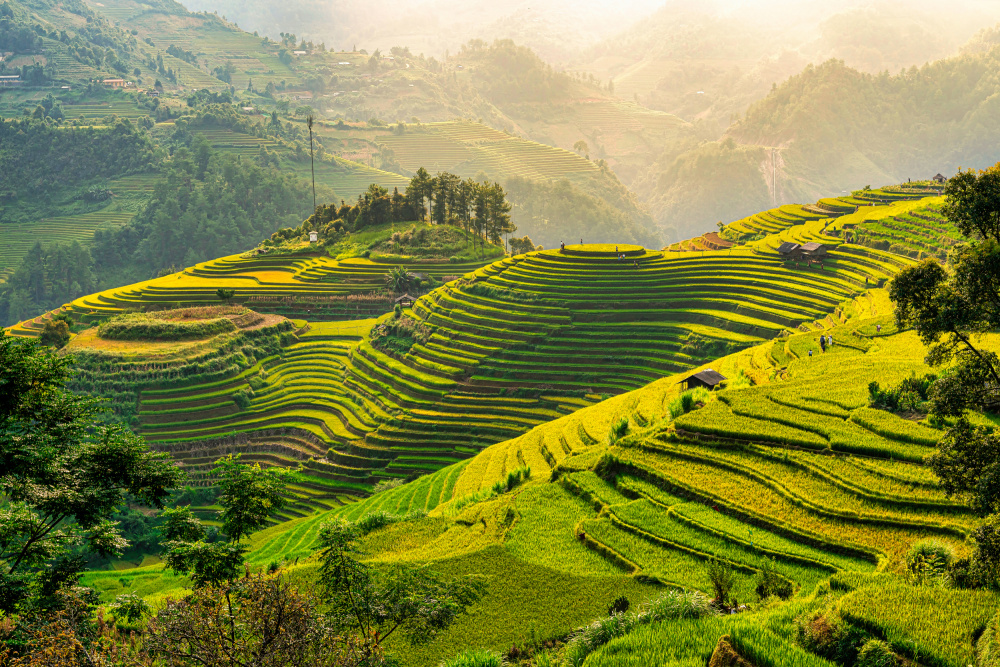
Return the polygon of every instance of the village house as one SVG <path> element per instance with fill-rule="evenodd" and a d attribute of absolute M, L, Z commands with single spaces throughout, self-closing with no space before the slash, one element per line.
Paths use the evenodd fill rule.
<path fill-rule="evenodd" d="M 126 83 L 124 79 L 116 78 L 118 79 L 105 79 L 102 81 L 103 85 L 108 86 L 112 88 L 126 88 Z"/>
<path fill-rule="evenodd" d="M 727 378 L 712 369 L 707 369 L 693 374 L 682 380 L 679 384 L 684 384 L 687 390 L 702 387 L 711 390 L 725 382 Z"/>
<path fill-rule="evenodd" d="M 0 78 L 0 88 L 15 87 L 20 86 L 22 83 L 20 75 L 2 75 Z"/>

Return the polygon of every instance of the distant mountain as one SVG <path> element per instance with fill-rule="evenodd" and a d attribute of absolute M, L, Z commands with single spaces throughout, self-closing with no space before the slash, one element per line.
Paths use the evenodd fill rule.
<path fill-rule="evenodd" d="M 835 60 L 805 70 L 774 89 L 731 126 L 722 141 L 704 143 L 677 156 L 667 154 L 661 162 L 651 205 L 656 219 L 665 227 L 677 229 L 682 236 L 709 229 L 719 220 L 737 219 L 762 206 L 815 200 L 819 196 L 847 191 L 872 183 L 927 179 L 939 172 L 949 175 L 961 167 L 982 168 L 1000 161 L 1000 46 L 987 52 L 962 55 L 893 75 L 864 73 Z"/>
<path fill-rule="evenodd" d="M 408 47 L 412 52 L 441 57 L 457 50 L 469 39 L 513 39 L 534 49 L 550 62 L 562 62 L 595 43 L 624 29 L 636 18 L 652 11 L 660 4 L 659 0 L 625 0 L 613 4 L 596 0 L 519 0 L 508 3 L 449 0 L 387 0 L 378 4 L 377 13 L 370 3 L 359 0 L 324 2 L 317 0 L 288 0 L 281 2 L 266 0 L 187 0 L 184 4 L 191 10 L 217 12 L 247 29 L 276 39 L 280 32 L 294 33 L 302 38 L 342 50 L 357 48 L 385 50 L 394 46 Z"/>
<path fill-rule="evenodd" d="M 916 0 L 908 2 L 837 0 L 821 3 L 784 2 L 742 3 L 719 0 L 695 3 L 672 0 L 633 26 L 595 46 L 570 66 L 613 81 L 617 95 L 691 120 L 710 119 L 720 124 L 720 133 L 734 113 L 743 113 L 751 103 L 765 96 L 772 86 L 801 71 L 808 63 L 819 64 L 833 58 L 867 73 L 895 72 L 957 54 L 961 46 L 984 25 L 1000 21 L 1000 4 L 975 0 L 965 0 L 944 13 L 939 3 Z"/>

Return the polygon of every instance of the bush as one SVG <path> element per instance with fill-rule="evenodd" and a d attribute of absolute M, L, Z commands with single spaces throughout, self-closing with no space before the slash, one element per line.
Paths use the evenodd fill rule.
<path fill-rule="evenodd" d="M 954 561 L 954 554 L 951 547 L 938 541 L 930 539 L 920 541 L 911 545 L 906 557 L 906 564 L 911 575 L 920 583 L 936 580 L 940 581 L 945 578 Z"/>
<path fill-rule="evenodd" d="M 842 665 L 853 665 L 857 659 L 859 648 L 864 642 L 866 637 L 862 630 L 846 623 L 837 615 L 820 612 L 816 612 L 809 616 L 797 619 L 797 643 L 805 649 L 822 657 Z"/>
<path fill-rule="evenodd" d="M 608 615 L 623 614 L 627 612 L 631 605 L 630 602 L 626 596 L 622 595 L 617 598 L 608 609 Z"/>
<path fill-rule="evenodd" d="M 708 562 L 706 569 L 707 574 L 712 584 L 716 606 L 721 607 L 728 606 L 730 599 L 732 590 L 736 582 L 736 573 L 729 564 L 714 558 Z"/>
<path fill-rule="evenodd" d="M 70 338 L 69 326 L 65 321 L 52 319 L 46 322 L 43 329 L 40 339 L 41 344 L 47 346 L 59 349 L 65 346 L 68 342 Z"/>
<path fill-rule="evenodd" d="M 755 589 L 759 599 L 762 600 L 772 596 L 776 596 L 782 599 L 788 599 L 794 592 L 794 584 L 780 575 L 774 568 L 772 559 L 768 559 L 764 564 L 757 576 Z"/>
<path fill-rule="evenodd" d="M 209 337 L 224 333 L 236 331 L 237 327 L 230 319 L 224 318 L 203 319 L 191 321 L 159 319 L 152 315 L 140 313 L 129 313 L 109 319 L 98 327 L 98 333 L 101 338 L 112 340 L 153 340 L 174 341 Z"/>
<path fill-rule="evenodd" d="M 440 663 L 440 667 L 503 667 L 508 664 L 499 653 L 485 649 L 471 649 L 463 652 L 455 657 Z"/>
<path fill-rule="evenodd" d="M 398 487 L 405 483 L 404 478 L 393 478 L 389 479 L 384 479 L 377 482 L 373 488 L 372 493 L 375 494 L 390 490 Z"/>
<path fill-rule="evenodd" d="M 609 431 L 608 440 L 608 445 L 614 445 L 619 440 L 626 435 L 629 429 L 629 419 L 627 416 L 623 416 L 613 423 Z"/>
<path fill-rule="evenodd" d="M 896 657 L 892 652 L 886 642 L 879 640 L 873 639 L 866 642 L 858 653 L 857 662 L 857 667 L 894 667 L 897 663 Z"/>
<path fill-rule="evenodd" d="M 365 534 L 389 525 L 397 520 L 396 516 L 385 511 L 375 511 L 365 515 L 356 522 L 357 527 Z"/>
<path fill-rule="evenodd" d="M 247 409 L 250 405 L 251 401 L 254 396 L 253 390 L 249 388 L 241 388 L 232 394 L 231 397 L 241 410 Z"/>

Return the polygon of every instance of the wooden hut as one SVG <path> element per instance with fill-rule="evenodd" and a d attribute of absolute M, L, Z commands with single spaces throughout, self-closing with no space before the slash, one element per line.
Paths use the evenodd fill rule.
<path fill-rule="evenodd" d="M 934 181 L 939 184 L 943 184 L 949 179 L 940 173 L 938 173 L 931 179 Z"/>
<path fill-rule="evenodd" d="M 780 256 L 784 259 L 789 259 L 798 258 L 800 254 L 801 245 L 791 242 L 784 242 L 779 246 L 777 250 Z"/>
<path fill-rule="evenodd" d="M 820 260 L 824 259 L 827 253 L 827 249 L 825 245 L 817 242 L 811 242 L 802 245 L 800 248 L 800 255 L 804 258 L 812 260 Z"/>
<path fill-rule="evenodd" d="M 395 299 L 395 303 L 403 307 L 412 307 L 415 300 L 415 298 L 407 294 L 405 294 Z"/>
<path fill-rule="evenodd" d="M 689 376 L 679 383 L 685 385 L 688 390 L 701 387 L 711 390 L 717 387 L 723 382 L 728 379 L 712 369 L 707 369 Z"/>

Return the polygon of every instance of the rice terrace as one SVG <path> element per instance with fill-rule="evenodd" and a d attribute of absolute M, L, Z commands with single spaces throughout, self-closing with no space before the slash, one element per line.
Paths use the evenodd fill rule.
<path fill-rule="evenodd" d="M 452 7 L 439 0 L 379 4 L 203 0 L 0 0 L 0 667 L 994 667 L 1000 664 L 1000 160 L 997 110 L 1000 8 L 967 0 L 946 11 L 924 0 L 784 4 L 778 0 L 661 3 L 657 0 Z"/>

